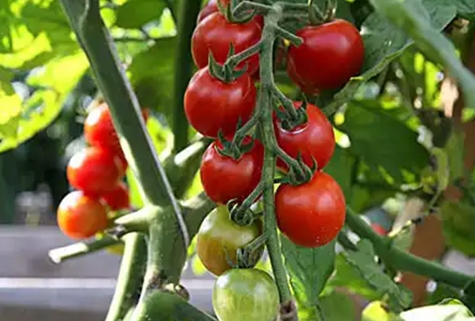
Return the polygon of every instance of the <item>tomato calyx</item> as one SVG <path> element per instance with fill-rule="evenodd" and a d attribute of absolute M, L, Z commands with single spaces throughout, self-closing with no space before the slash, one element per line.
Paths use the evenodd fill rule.
<path fill-rule="evenodd" d="M 221 130 L 218 133 L 218 138 L 217 143 L 215 146 L 216 151 L 221 155 L 225 157 L 229 157 L 235 160 L 239 160 L 243 154 L 250 152 L 254 146 L 254 138 L 251 136 L 245 136 L 242 140 L 238 141 L 235 139 L 230 139 L 228 140 Z M 238 122 L 237 128 L 240 128 L 241 120 L 240 118 Z"/>
<path fill-rule="evenodd" d="M 229 23 L 233 23 L 244 24 L 249 22 L 255 18 L 257 14 L 257 10 L 255 9 L 249 10 L 242 14 L 241 14 L 239 18 L 238 16 L 234 14 L 233 2 L 236 2 L 232 0 L 227 4 L 225 6 L 221 1 L 217 1 L 218 10 L 224 15 L 226 19 Z"/>
<path fill-rule="evenodd" d="M 301 153 L 299 153 L 296 159 L 294 159 L 288 155 L 284 151 L 285 157 L 281 154 L 278 156 L 288 165 L 289 169 L 288 173 L 279 181 L 280 183 L 289 184 L 293 186 L 296 186 L 304 184 L 310 181 L 318 167 L 316 160 L 312 157 L 313 163 L 311 167 L 307 166 L 304 161 Z"/>
<path fill-rule="evenodd" d="M 308 121 L 307 112 L 307 106 L 308 104 L 306 98 L 304 97 L 301 104 L 296 109 L 291 101 L 287 101 L 283 102 L 281 107 L 276 109 L 275 112 L 276 115 L 279 120 L 281 127 L 287 131 L 290 131 L 300 126 L 304 126 Z"/>
<path fill-rule="evenodd" d="M 235 268 L 253 268 L 257 264 L 260 259 L 262 255 L 262 250 L 267 240 L 267 236 L 264 234 L 262 234 L 244 247 L 238 249 L 236 253 L 237 263 Z"/>
<path fill-rule="evenodd" d="M 237 224 L 243 226 L 245 226 L 253 224 L 255 220 L 259 219 L 262 215 L 262 213 L 257 213 L 251 210 L 251 207 L 256 201 L 263 192 L 263 184 L 259 183 L 249 196 L 247 196 L 245 200 L 240 203 L 239 201 L 235 200 L 231 200 L 227 203 L 227 207 L 230 213 L 231 220 Z"/>
<path fill-rule="evenodd" d="M 314 4 L 315 0 L 311 0 L 309 4 L 308 10 L 308 14 L 310 25 L 314 25 L 314 26 L 329 22 L 335 19 L 337 5 L 337 1 L 333 0 L 326 0 L 323 10 L 321 10 Z"/>

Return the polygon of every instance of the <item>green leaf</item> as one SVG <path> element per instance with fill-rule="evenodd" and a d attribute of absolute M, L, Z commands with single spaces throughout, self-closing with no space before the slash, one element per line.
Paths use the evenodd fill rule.
<path fill-rule="evenodd" d="M 356 161 L 355 157 L 351 155 L 347 149 L 344 149 L 337 145 L 332 158 L 325 168 L 324 171 L 332 176 L 338 183 L 342 189 L 347 200 L 351 199 L 352 189 L 352 181 L 354 169 L 354 165 Z"/>
<path fill-rule="evenodd" d="M 299 304 L 309 308 L 314 307 L 318 300 L 319 295 L 325 286 L 328 279 L 333 272 L 334 268 L 335 250 L 335 240 L 324 246 L 310 249 L 301 247 L 294 244 L 289 240 L 285 236 L 281 235 L 282 250 L 285 260 L 285 264 L 290 276 L 290 283 Z"/>
<path fill-rule="evenodd" d="M 450 175 L 450 180 L 453 181 L 462 178 L 464 174 L 464 154 L 465 150 L 464 141 L 465 139 L 464 132 L 459 130 L 453 130 L 444 148 L 448 158 Z"/>
<path fill-rule="evenodd" d="M 346 260 L 360 275 L 371 287 L 382 295 L 387 295 L 392 309 L 396 311 L 406 308 L 410 305 L 412 299 L 411 292 L 402 286 L 395 284 L 389 276 L 383 272 L 381 268 L 375 261 L 375 255 L 373 247 L 370 241 L 363 239 L 358 242 L 357 247 L 357 251 L 352 251 L 344 252 L 343 256 Z"/>
<path fill-rule="evenodd" d="M 117 10 L 116 26 L 123 28 L 130 29 L 137 29 L 150 22 L 154 20 L 159 20 L 166 6 L 165 1 L 157 0 L 130 0 L 121 5 Z"/>
<path fill-rule="evenodd" d="M 441 206 L 439 211 L 443 224 L 443 230 L 445 239 L 448 244 L 458 250 L 471 257 L 475 256 L 475 248 L 473 245 L 475 241 L 475 236 L 473 232 L 473 228 L 475 225 L 475 206 L 460 201 L 456 202 L 448 200 L 445 200 Z"/>
<path fill-rule="evenodd" d="M 427 306 L 406 311 L 400 314 L 400 317 L 405 321 L 418 321 L 422 320 L 441 321 L 474 321 L 475 319 L 469 309 L 465 306 L 458 300 L 448 300 L 438 305 Z"/>
<path fill-rule="evenodd" d="M 332 291 L 331 293 L 320 298 L 320 306 L 325 317 L 325 321 L 354 321 L 356 316 L 356 309 L 354 301 L 346 294 L 335 291 Z"/>
<path fill-rule="evenodd" d="M 403 182 L 402 169 L 415 174 L 420 172 L 427 164 L 429 159 L 429 152 L 420 144 L 417 141 L 418 134 L 410 129 L 402 122 L 390 116 L 379 108 L 377 102 L 369 101 L 353 101 L 349 104 L 345 114 L 345 120 L 343 124 L 337 127 L 349 136 L 351 143 L 349 150 L 363 160 L 371 167 L 375 168 L 380 167 L 384 168 L 391 177 L 399 183 Z"/>

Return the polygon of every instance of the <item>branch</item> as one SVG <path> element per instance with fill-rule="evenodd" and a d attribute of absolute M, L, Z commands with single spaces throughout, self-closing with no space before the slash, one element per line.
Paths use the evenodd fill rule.
<path fill-rule="evenodd" d="M 93 253 L 101 250 L 106 248 L 120 243 L 120 241 L 112 237 L 106 235 L 100 239 L 94 239 L 82 242 L 75 243 L 67 246 L 54 249 L 50 250 L 48 253 L 49 258 L 55 263 L 58 264 L 70 259 L 82 256 L 86 254 Z"/>

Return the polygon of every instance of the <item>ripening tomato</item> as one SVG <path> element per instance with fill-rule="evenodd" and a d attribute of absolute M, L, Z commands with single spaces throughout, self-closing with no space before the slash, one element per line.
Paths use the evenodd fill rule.
<path fill-rule="evenodd" d="M 326 90 L 335 89 L 343 85 L 352 77 L 358 74 L 363 64 L 364 56 L 364 44 L 361 36 L 357 28 L 347 21 L 338 19 L 318 26 L 306 26 L 295 34 L 303 39 L 303 43 L 298 47 L 291 45 L 288 52 L 287 63 L 287 70 L 290 77 L 303 91 L 309 94 L 315 94 L 322 90 Z"/>
<path fill-rule="evenodd" d="M 330 160 L 334 152 L 335 146 L 335 139 L 333 129 L 331 124 L 323 112 L 317 106 L 307 103 L 307 122 L 290 130 L 284 129 L 276 116 L 274 118 L 275 137 L 279 146 L 288 154 L 293 158 L 297 158 L 298 154 L 300 153 L 305 164 L 311 167 L 313 164 L 312 157 L 316 160 L 318 169 L 324 168 Z M 285 172 L 289 169 L 281 159 L 277 159 L 277 164 L 278 168 Z M 300 108 L 302 102 L 294 102 L 295 108 Z"/>
<path fill-rule="evenodd" d="M 216 0 L 210 0 L 203 8 L 200 12 L 198 18 L 198 23 L 202 21 L 211 14 L 219 11 L 218 5 Z M 259 24 L 262 28 L 264 25 L 264 17 L 259 15 L 254 18 Z M 220 0 L 223 5 L 223 6 L 227 6 L 230 2 L 230 0 Z"/>
<path fill-rule="evenodd" d="M 264 150 L 263 146 L 258 140 L 254 140 L 254 145 L 251 150 L 241 156 L 238 160 L 219 154 L 216 148 L 222 148 L 220 141 L 216 141 L 209 146 L 203 155 L 200 168 L 200 177 L 204 190 L 210 199 L 219 204 L 225 204 L 232 199 L 243 200 L 258 186 L 262 173 Z M 246 136 L 244 143 L 251 143 L 251 138 Z"/>
<path fill-rule="evenodd" d="M 184 100 L 184 106 L 186 115 L 190 124 L 201 134 L 208 137 L 217 138 L 220 128 L 225 135 L 234 133 L 236 128 L 240 118 L 244 125 L 250 118 L 255 107 L 257 91 L 249 75 L 245 73 L 235 80 L 229 83 L 225 83 L 213 77 L 210 73 L 207 66 L 197 72 L 192 78 L 185 93 Z"/>
<path fill-rule="evenodd" d="M 126 209 L 130 208 L 130 200 L 129 191 L 124 182 L 120 182 L 113 190 L 103 195 L 102 196 L 102 200 L 108 205 L 111 210 L 117 210 Z"/>
<path fill-rule="evenodd" d="M 70 160 L 67 167 L 67 177 L 69 182 L 73 187 L 82 191 L 87 194 L 101 196 L 115 189 L 125 174 L 123 166 L 119 157 L 111 152 L 107 150 L 95 147 L 88 147 L 74 155 Z"/>
<path fill-rule="evenodd" d="M 258 22 L 254 19 L 244 24 L 238 23 L 229 23 L 220 12 L 216 12 L 209 15 L 208 17 L 198 24 L 192 36 L 192 54 L 195 64 L 200 68 L 207 66 L 210 52 L 218 63 L 223 64 L 227 59 L 231 43 L 233 44 L 235 53 L 239 53 L 256 44 L 260 41 L 262 30 Z M 252 74 L 257 70 L 259 62 L 258 54 L 255 54 L 239 64 L 237 67 L 241 68 L 248 64 L 247 73 Z"/>
<path fill-rule="evenodd" d="M 233 267 L 228 263 L 237 264 L 236 251 L 240 248 L 242 248 L 254 240 L 262 234 L 262 223 L 259 219 L 246 226 L 241 226 L 233 222 L 230 217 L 230 214 L 226 206 L 217 205 L 219 206 L 209 213 L 202 223 L 197 234 L 197 254 L 203 264 L 209 272 L 219 276 Z M 263 247 L 257 251 L 252 264 L 257 264 L 263 252 Z"/>
<path fill-rule="evenodd" d="M 108 220 L 106 208 L 104 205 L 99 199 L 85 195 L 82 191 L 73 191 L 66 195 L 59 204 L 57 211 L 57 220 L 60 230 L 67 236 L 73 239 L 82 239 L 90 237 L 103 230 L 108 227 Z"/>
<path fill-rule="evenodd" d="M 311 248 L 325 245 L 334 239 L 340 231 L 343 226 L 345 219 L 346 207 L 344 194 L 336 181 L 329 175 L 321 171 L 317 171 L 309 182 L 297 186 L 293 186 L 289 184 L 283 184 L 278 187 L 275 196 L 275 210 L 278 226 L 281 232 L 285 235 L 294 243 L 301 246 Z"/>
<path fill-rule="evenodd" d="M 272 321 L 277 319 L 279 308 L 279 295 L 277 287 L 273 279 L 267 272 L 256 269 L 231 269 L 218 277 L 213 288 L 212 299 L 213 310 L 220 321 Z"/>

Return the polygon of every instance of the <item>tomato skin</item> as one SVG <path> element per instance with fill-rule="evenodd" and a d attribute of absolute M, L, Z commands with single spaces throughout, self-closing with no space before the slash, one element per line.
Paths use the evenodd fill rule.
<path fill-rule="evenodd" d="M 235 24 L 227 22 L 226 18 L 219 12 L 216 12 L 211 14 L 198 24 L 192 36 L 192 54 L 194 62 L 198 68 L 202 68 L 208 65 L 210 51 L 218 63 L 223 64 L 227 59 L 231 42 L 234 46 L 235 54 L 243 51 L 260 41 L 262 30 L 258 22 L 254 19 L 244 24 Z M 259 56 L 255 54 L 236 66 L 241 68 L 248 64 L 248 73 L 252 74 L 257 70 L 259 63 Z"/>
<path fill-rule="evenodd" d="M 298 186 L 283 184 L 279 186 L 275 195 L 275 209 L 278 227 L 283 234 L 294 243 L 304 247 L 311 248 L 325 245 L 334 239 L 340 231 L 344 224 L 346 213 L 346 206 L 344 194 L 336 181 L 329 175 L 321 171 L 317 171 L 309 182 Z"/>
<path fill-rule="evenodd" d="M 230 83 L 224 83 L 214 77 L 209 73 L 208 66 L 197 72 L 192 78 L 185 93 L 184 100 L 184 106 L 186 115 L 189 122 L 198 132 L 205 136 L 216 138 L 220 128 L 226 136 L 235 132 L 240 117 L 243 125 L 249 120 L 255 107 L 257 91 L 249 75 L 245 73 L 234 81 Z"/>
<path fill-rule="evenodd" d="M 228 262 L 229 259 L 235 266 L 237 264 L 236 251 L 248 244 L 262 234 L 262 222 L 259 220 L 254 221 L 251 225 L 245 226 L 241 226 L 233 222 L 230 218 L 230 214 L 226 206 L 219 206 L 212 211 L 208 215 L 203 221 L 197 234 L 197 254 L 201 261 L 208 271 L 218 276 L 233 267 Z M 263 251 L 263 246 L 256 254 L 256 263 L 261 256 Z"/>
<path fill-rule="evenodd" d="M 267 272 L 256 269 L 232 269 L 218 277 L 213 288 L 212 303 L 214 311 L 220 321 L 272 321 L 276 319 L 279 311 L 279 296 L 278 291 L 273 279 Z"/>
<path fill-rule="evenodd" d="M 60 230 L 67 236 L 73 239 L 84 239 L 92 236 L 108 227 L 108 220 L 106 207 L 104 205 L 99 199 L 85 195 L 82 191 L 73 191 L 66 195 L 59 204 L 57 211 L 57 220 Z"/>
<path fill-rule="evenodd" d="M 323 112 L 317 106 L 307 103 L 307 123 L 299 126 L 289 131 L 285 130 L 276 116 L 274 118 L 275 137 L 279 146 L 288 154 L 293 158 L 297 158 L 298 154 L 300 153 L 305 164 L 310 167 L 313 165 L 312 156 L 316 161 L 319 169 L 323 169 L 329 162 L 334 152 L 335 146 L 335 140 L 333 128 L 331 124 Z M 277 167 L 286 173 L 289 167 L 279 158 L 277 161 Z M 301 102 L 294 102 L 294 106 L 298 109 L 301 105 Z"/>
<path fill-rule="evenodd" d="M 114 154 L 107 150 L 95 147 L 88 147 L 74 155 L 70 160 L 67 167 L 67 177 L 69 182 L 73 187 L 86 193 L 87 194 L 100 196 L 115 189 L 125 174 L 120 158 Z"/>
<path fill-rule="evenodd" d="M 200 177 L 204 190 L 210 199 L 219 204 L 225 204 L 232 199 L 236 199 L 242 201 L 258 186 L 262 173 L 264 150 L 263 146 L 258 140 L 254 140 L 254 146 L 250 151 L 242 155 L 238 160 L 219 154 L 215 147 L 221 146 L 218 141 L 213 142 L 207 149 L 203 155 L 200 168 Z M 250 142 L 251 137 L 246 137 L 245 143 Z"/>
<path fill-rule="evenodd" d="M 130 200 L 129 191 L 125 183 L 120 182 L 113 190 L 103 195 L 102 194 L 102 199 L 109 207 L 113 211 L 117 210 L 126 209 L 130 208 Z"/>
<path fill-rule="evenodd" d="M 322 90 L 327 90 L 339 88 L 343 85 L 352 77 L 359 73 L 363 64 L 364 58 L 364 44 L 361 36 L 357 28 L 345 20 L 337 19 L 333 21 L 319 26 L 308 26 L 297 31 L 296 35 L 303 39 L 303 43 L 298 47 L 291 45 L 288 52 L 287 65 L 287 71 L 291 79 L 305 92 L 309 94 L 316 94 Z"/>

